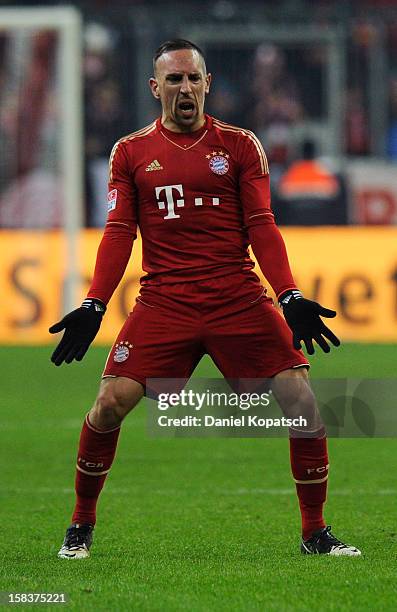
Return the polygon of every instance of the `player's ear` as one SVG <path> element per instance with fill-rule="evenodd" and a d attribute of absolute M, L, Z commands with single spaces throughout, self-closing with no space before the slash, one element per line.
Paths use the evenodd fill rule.
<path fill-rule="evenodd" d="M 153 77 L 152 76 L 149 80 L 149 86 L 151 90 L 152 94 L 156 99 L 160 99 L 158 84 L 157 80 Z"/>
<path fill-rule="evenodd" d="M 205 78 L 206 82 L 205 93 L 208 94 L 210 90 L 210 86 L 212 78 L 212 77 L 211 73 L 207 73 Z"/>

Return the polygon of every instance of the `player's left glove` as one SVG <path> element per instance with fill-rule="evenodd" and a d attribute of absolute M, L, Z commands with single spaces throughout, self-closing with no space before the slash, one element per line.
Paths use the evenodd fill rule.
<path fill-rule="evenodd" d="M 81 361 L 99 330 L 103 316 L 106 310 L 106 306 L 101 300 L 90 298 L 86 298 L 80 307 L 67 314 L 63 319 L 50 327 L 49 332 L 53 334 L 65 330 L 62 338 L 51 357 L 51 361 L 57 366 L 61 365 L 65 360 L 65 363 L 70 363 L 74 360 Z"/>
<path fill-rule="evenodd" d="M 301 349 L 301 342 L 304 342 L 306 349 L 309 354 L 314 354 L 313 340 L 315 340 L 325 353 L 330 352 L 330 347 L 326 340 L 327 339 L 335 346 L 339 346 L 340 342 L 333 332 L 324 324 L 320 317 L 334 318 L 336 315 L 336 311 L 325 308 L 316 302 L 304 298 L 301 292 L 297 290 L 288 290 L 279 297 L 279 302 L 282 307 L 284 316 L 288 325 L 293 333 L 293 344 L 295 349 Z"/>

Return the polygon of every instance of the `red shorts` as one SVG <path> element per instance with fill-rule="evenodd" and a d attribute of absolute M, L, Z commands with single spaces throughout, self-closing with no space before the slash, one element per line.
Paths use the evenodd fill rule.
<path fill-rule="evenodd" d="M 274 306 L 255 274 L 250 273 L 198 281 L 155 286 L 143 286 L 134 307 L 121 330 L 109 354 L 103 376 L 121 376 L 133 379 L 144 385 L 147 378 L 189 378 L 203 355 L 209 354 L 224 377 L 229 379 L 248 378 L 269 378 L 284 370 L 309 364 L 303 353 L 293 348 L 291 332 L 284 319 Z"/>

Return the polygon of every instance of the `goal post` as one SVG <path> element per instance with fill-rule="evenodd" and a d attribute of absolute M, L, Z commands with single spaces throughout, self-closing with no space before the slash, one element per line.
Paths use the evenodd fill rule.
<path fill-rule="evenodd" d="M 84 217 L 83 167 L 82 68 L 82 18 L 76 7 L 14 8 L 0 8 L 1 63 L 3 86 L 0 95 L 0 109 L 14 117 L 16 127 L 3 134 L 0 130 L 0 155 L 4 161 L 0 168 L 0 226 L 9 228 L 50 229 L 61 228 L 65 236 L 65 280 L 62 303 L 65 310 L 73 309 L 77 303 L 80 278 L 78 266 L 78 240 Z"/>

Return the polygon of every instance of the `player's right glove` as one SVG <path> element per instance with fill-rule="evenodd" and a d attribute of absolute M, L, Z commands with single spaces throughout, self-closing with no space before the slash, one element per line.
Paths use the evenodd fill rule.
<path fill-rule="evenodd" d="M 74 360 L 81 361 L 98 332 L 107 306 L 101 300 L 90 298 L 86 298 L 80 307 L 66 315 L 63 319 L 50 327 L 49 331 L 52 335 L 66 329 L 61 340 L 51 356 L 51 360 L 56 366 L 60 366 L 63 362 L 70 363 Z"/>
<path fill-rule="evenodd" d="M 293 344 L 295 349 L 301 349 L 301 342 L 303 341 L 309 354 L 314 354 L 313 340 L 327 353 L 331 350 L 327 342 L 326 337 L 335 346 L 339 346 L 340 342 L 333 332 L 324 324 L 320 317 L 334 318 L 337 315 L 335 311 L 325 308 L 316 302 L 304 298 L 302 294 L 299 290 L 288 290 L 279 297 L 279 302 L 283 309 L 283 313 L 287 323 L 293 333 Z"/>

